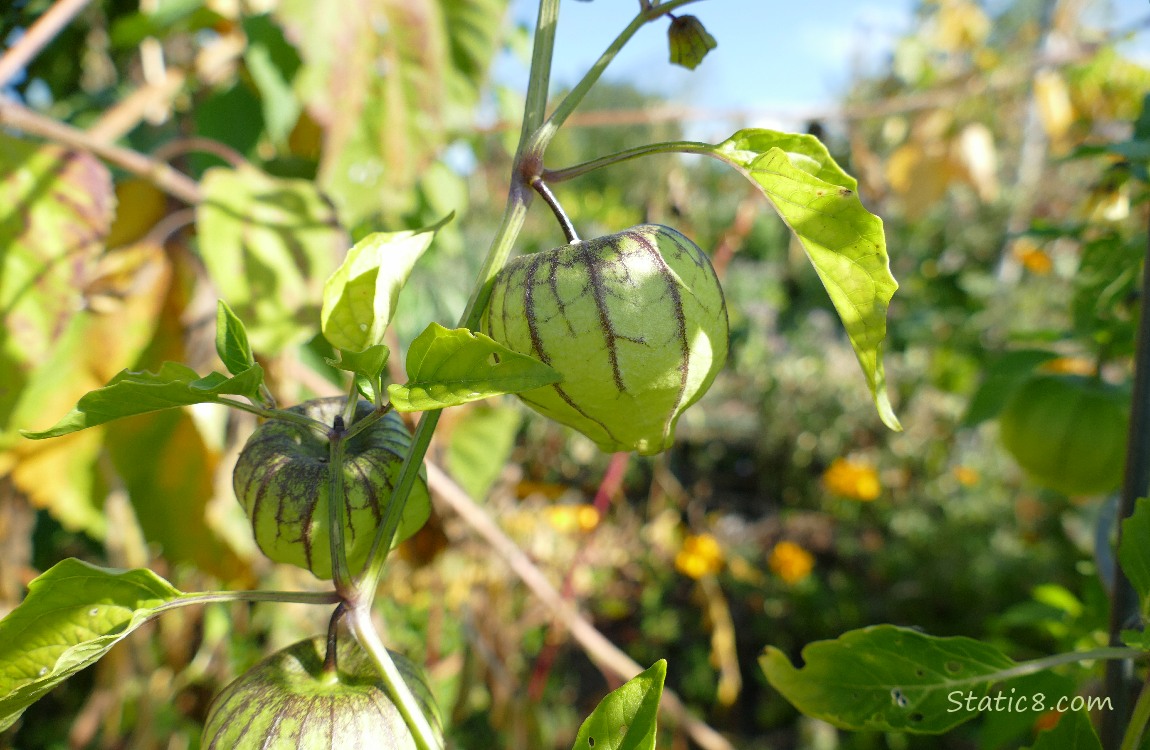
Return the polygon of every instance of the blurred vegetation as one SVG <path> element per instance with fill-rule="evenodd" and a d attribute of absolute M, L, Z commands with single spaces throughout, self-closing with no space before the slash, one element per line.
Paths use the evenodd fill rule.
<path fill-rule="evenodd" d="M 1131 137 L 1150 78 L 1075 0 L 1019 0 L 987 7 L 972 0 L 923 0 L 887 68 L 854 82 L 838 115 L 812 125 L 858 181 L 865 205 L 884 219 L 897 292 L 884 355 L 904 433 L 881 426 L 848 342 L 816 277 L 782 225 L 743 178 L 710 163 L 670 157 L 643 158 L 555 188 L 584 237 L 648 221 L 671 224 L 711 251 L 731 307 L 732 357 L 711 393 L 681 419 L 676 447 L 661 457 L 628 459 L 621 485 L 597 499 L 611 460 L 584 439 L 505 400 L 447 412 L 432 453 L 615 643 L 642 664 L 668 659 L 668 686 L 740 748 L 1014 748 L 1032 741 L 1034 717 L 989 716 L 942 738 L 844 734 L 802 717 L 768 688 L 755 660 L 768 643 L 796 657 L 804 644 L 881 621 L 990 640 L 1018 659 L 1105 643 L 1108 610 L 1095 531 L 1113 509 L 1108 497 L 1065 497 L 1030 481 L 999 446 L 994 418 L 1012 385 L 1038 368 L 1128 381 L 1147 218 L 1139 168 L 1110 147 Z M 29 65 L 23 78 L 4 91 L 38 112 L 85 130 L 91 139 L 153 154 L 200 180 L 214 167 L 246 161 L 283 187 L 313 185 L 329 200 L 332 247 L 376 228 L 416 228 L 457 212 L 409 282 L 396 317 L 402 344 L 430 322 L 456 319 L 502 209 L 521 95 L 489 85 L 488 64 L 518 33 L 506 24 L 504 0 L 397 2 L 261 2 L 96 2 Z M 94 242 L 47 334 L 0 341 L 0 615 L 16 605 L 34 574 L 70 555 L 112 566 L 152 566 L 181 589 L 315 587 L 310 575 L 261 560 L 230 486 L 231 465 L 254 420 L 194 408 L 29 446 L 14 430 L 49 425 L 85 392 L 124 367 L 155 369 L 163 359 L 210 367 L 216 290 L 207 247 L 181 203 L 117 169 L 92 177 Z M 581 721 L 611 684 L 462 520 L 444 512 L 403 548 L 378 600 L 389 644 L 427 666 L 456 748 L 568 747 Z M 178 611 L 152 622 L 97 665 L 32 707 L 0 743 L 18 748 L 195 748 L 210 696 L 269 649 L 324 631 L 328 612 L 296 605 L 253 604 Z M 281 404 L 329 393 L 339 376 L 322 362 L 331 353 L 304 323 L 316 303 L 306 289 L 277 332 L 265 366 Z M 561 167 L 629 146 L 682 137 L 681 125 L 657 121 L 621 126 L 574 125 L 557 138 L 547 166 Z M 588 98 L 586 111 L 634 115 L 660 100 L 625 83 L 602 84 Z M 520 252 L 564 242 L 544 206 L 533 207 Z M 9 42 L 51 4 L 33 0 L 0 10 Z M 1097 674 L 1077 666 L 1046 677 L 1046 690 L 1090 690 Z M 15 264 L 19 244 L 2 228 L 0 259 Z M 665 747 L 688 747 L 686 737 L 665 729 Z M 307 280 L 324 279 L 322 252 Z"/>

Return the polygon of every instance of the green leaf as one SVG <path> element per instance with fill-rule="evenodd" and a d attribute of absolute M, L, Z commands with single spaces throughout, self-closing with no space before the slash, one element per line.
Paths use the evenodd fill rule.
<path fill-rule="evenodd" d="M 84 290 L 98 274 L 98 259 L 112 220 L 114 196 L 110 172 L 91 154 L 18 139 L 0 132 L 0 368 L 4 385 L 0 389 L 0 428 L 5 427 L 31 371 L 50 355 L 63 331 L 87 307 Z"/>
<path fill-rule="evenodd" d="M 759 660 L 770 684 L 803 713 L 843 729 L 940 733 L 974 717 L 978 712 L 968 707 L 967 696 L 985 697 L 1000 672 L 1014 666 L 1014 662 L 991 645 L 963 637 L 936 638 L 908 628 L 883 625 L 848 632 L 835 640 L 810 643 L 802 651 L 804 666 L 797 670 L 780 650 L 769 646 Z"/>
<path fill-rule="evenodd" d="M 303 109 L 291 84 L 302 62 L 294 49 L 285 39 L 282 30 L 266 15 L 244 17 L 243 28 L 248 42 L 244 51 L 245 65 L 259 91 L 264 122 L 268 135 L 275 144 L 285 144 Z"/>
<path fill-rule="evenodd" d="M 710 153 L 735 167 L 759 187 L 802 244 L 842 320 L 873 395 L 880 418 L 889 428 L 901 429 L 888 398 L 881 354 L 886 332 L 886 313 L 897 284 L 891 274 L 881 219 L 864 209 L 857 195 L 857 182 L 839 167 L 816 137 L 805 135 L 794 135 L 759 129 L 737 131 L 729 140 L 710 148 Z"/>
<path fill-rule="evenodd" d="M 103 387 L 84 395 L 70 413 L 49 429 L 39 432 L 22 430 L 21 434 L 30 439 L 42 439 L 56 437 L 121 418 L 197 403 L 218 402 L 221 395 L 247 395 L 262 382 L 263 370 L 258 364 L 232 378 L 214 372 L 202 378 L 191 369 L 179 363 L 165 362 L 158 373 L 123 370 Z"/>
<path fill-rule="evenodd" d="M 562 376 L 551 367 L 531 357 L 514 352 L 481 333 L 475 333 L 466 329 L 447 329 L 437 323 L 433 323 L 411 343 L 406 363 L 409 382 L 403 385 L 394 384 L 387 387 L 393 406 L 400 412 L 432 410 L 462 404 L 496 395 L 520 392 L 559 382 Z M 498 361 L 490 362 L 493 354 Z"/>
<path fill-rule="evenodd" d="M 1102 750 L 1102 746 L 1086 712 L 1080 711 L 1062 713 L 1058 722 L 1052 729 L 1042 732 L 1029 750 Z"/>
<path fill-rule="evenodd" d="M 1030 377 L 1038 366 L 1057 357 L 1057 353 L 1041 350 L 1018 350 L 1004 353 L 996 358 L 986 366 L 983 379 L 969 402 L 962 424 L 970 427 L 997 416 L 1001 411 L 1017 387 Z"/>
<path fill-rule="evenodd" d="M 1120 637 L 1123 643 L 1128 646 L 1150 652 L 1150 631 L 1128 630 L 1121 630 Z"/>
<path fill-rule="evenodd" d="M 1119 563 L 1139 597 L 1141 612 L 1144 620 L 1150 619 L 1150 545 L 1146 544 L 1150 536 L 1150 499 L 1140 497 L 1136 503 L 1134 513 L 1122 523 L 1118 555 Z"/>
<path fill-rule="evenodd" d="M 315 121 L 325 125 L 324 149 L 318 179 L 323 191 L 334 199 L 345 225 L 354 226 L 381 214 L 392 218 L 411 210 L 412 188 L 450 137 L 454 126 L 465 126 L 503 36 L 507 0 L 330 0 L 319 5 L 311 0 L 281 0 L 272 11 L 295 44 L 304 63 L 294 81 L 296 92 Z M 375 28 L 376 34 L 348 34 L 349 28 Z"/>
<path fill-rule="evenodd" d="M 383 392 L 382 377 L 389 357 L 390 351 L 386 345 L 378 344 L 369 347 L 362 351 L 355 351 L 337 350 L 340 355 L 339 359 L 324 358 L 326 362 L 335 368 L 351 372 L 356 376 L 357 382 L 361 381 L 360 390 L 366 385 L 368 392 L 364 395 L 377 403 L 381 400 Z"/>
<path fill-rule="evenodd" d="M 322 299 L 322 281 L 334 270 L 338 256 L 346 244 L 346 237 L 337 224 L 333 210 L 310 181 L 273 178 L 247 165 L 237 169 L 209 168 L 200 184 L 205 198 L 197 210 L 198 245 L 205 264 L 220 294 L 245 322 L 253 348 L 270 355 L 310 334 Z"/>
<path fill-rule="evenodd" d="M 66 559 L 31 582 L 26 599 L 0 621 L 0 731 L 10 727 L 26 708 L 68 677 L 97 661 L 119 641 L 161 610 L 163 606 L 181 597 L 182 593 L 151 571 L 144 569 L 122 571 L 100 568 L 75 559 Z"/>
<path fill-rule="evenodd" d="M 452 426 L 449 436 L 445 458 L 445 466 L 461 487 L 473 498 L 480 499 L 484 498 L 503 470 L 514 446 L 516 434 L 522 421 L 522 412 L 514 407 L 479 404 L 465 412 Z"/>
<path fill-rule="evenodd" d="M 717 47 L 717 43 L 713 36 L 707 31 L 699 19 L 691 14 L 681 16 L 673 16 L 668 31 L 668 38 L 671 63 L 693 70 L 698 66 L 709 52 Z"/>
<path fill-rule="evenodd" d="M 234 375 L 244 372 L 256 364 L 252 350 L 243 323 L 223 300 L 218 300 L 216 328 L 216 350 L 227 370 Z"/>
<path fill-rule="evenodd" d="M 658 709 L 665 681 L 667 664 L 665 660 L 659 660 L 652 666 L 606 696 L 581 726 L 572 750 L 655 750 Z"/>
<path fill-rule="evenodd" d="M 358 352 L 384 342 L 384 333 L 396 308 L 399 294 L 417 260 L 429 247 L 437 230 L 453 218 L 453 213 L 434 225 L 420 230 L 370 234 L 352 247 L 344 261 L 324 284 L 321 325 L 324 336 L 335 348 Z"/>

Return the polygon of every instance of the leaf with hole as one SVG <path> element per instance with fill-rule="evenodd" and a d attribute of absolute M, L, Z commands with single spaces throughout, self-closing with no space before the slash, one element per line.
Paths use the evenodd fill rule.
<path fill-rule="evenodd" d="M 606 696 L 583 723 L 571 750 L 655 750 L 658 710 L 666 675 L 667 664 L 665 660 L 659 660 L 652 666 Z"/>
<path fill-rule="evenodd" d="M 422 411 L 458 405 L 498 395 L 526 391 L 560 381 L 561 376 L 557 371 L 532 357 L 514 352 L 481 333 L 475 333 L 466 329 L 447 329 L 433 322 L 410 346 L 407 358 L 408 383 L 389 385 L 388 390 L 393 406 L 400 412 Z"/>
<path fill-rule="evenodd" d="M 803 666 L 796 669 L 781 651 L 769 646 L 759 660 L 770 684 L 803 713 L 843 729 L 927 733 L 942 733 L 977 715 L 977 701 L 986 695 L 1001 673 L 1016 664 L 994 646 L 965 637 L 933 637 L 909 628 L 881 625 L 847 632 L 837 639 L 810 643 L 802 651 Z"/>
<path fill-rule="evenodd" d="M 100 568 L 75 559 L 66 559 L 32 581 L 26 599 L 0 621 L 0 731 L 10 727 L 27 707 L 64 680 L 97 661 L 118 642 L 168 605 L 184 595 L 150 570 L 142 569 L 123 571 Z"/>

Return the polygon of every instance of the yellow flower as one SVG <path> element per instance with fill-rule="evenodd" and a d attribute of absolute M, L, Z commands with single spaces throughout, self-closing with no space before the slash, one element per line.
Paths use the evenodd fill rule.
<path fill-rule="evenodd" d="M 872 501 L 878 498 L 881 493 L 881 486 L 877 471 L 870 465 L 839 458 L 832 462 L 822 476 L 823 484 L 831 493 L 859 501 Z"/>
<path fill-rule="evenodd" d="M 1015 241 L 1013 249 L 1013 254 L 1028 271 L 1037 275 L 1048 275 L 1053 269 L 1053 262 L 1049 255 L 1030 238 L 1022 237 Z"/>
<path fill-rule="evenodd" d="M 1095 363 L 1089 359 L 1078 357 L 1058 357 L 1043 363 L 1039 368 L 1041 371 L 1059 374 L 1077 375 L 1089 377 L 1096 374 Z"/>
<path fill-rule="evenodd" d="M 795 584 L 809 576 L 814 566 L 814 559 L 811 553 L 795 542 L 787 541 L 781 541 L 773 548 L 768 560 L 768 565 L 773 572 L 789 584 Z"/>
<path fill-rule="evenodd" d="M 980 476 L 978 471 L 970 467 L 964 466 L 956 466 L 953 470 L 953 474 L 959 483 L 964 486 L 969 487 L 976 485 L 979 482 Z"/>
<path fill-rule="evenodd" d="M 677 570 L 682 574 L 697 580 L 706 575 L 713 575 L 721 569 L 723 564 L 723 553 L 720 544 L 712 535 L 704 533 L 699 535 L 689 535 L 685 538 L 679 551 L 676 555 L 674 563 Z"/>
<path fill-rule="evenodd" d="M 598 510 L 591 504 L 578 504 L 576 505 L 557 505 L 548 507 L 545 512 L 546 521 L 559 533 L 586 532 L 595 528 L 598 524 L 600 519 Z"/>

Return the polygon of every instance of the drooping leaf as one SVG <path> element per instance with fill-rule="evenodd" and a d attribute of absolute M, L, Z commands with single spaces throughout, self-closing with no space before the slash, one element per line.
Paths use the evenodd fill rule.
<path fill-rule="evenodd" d="M 971 708 L 967 696 L 984 697 L 1001 672 L 1016 664 L 994 646 L 964 637 L 935 638 L 909 628 L 882 625 L 847 632 L 837 639 L 810 643 L 802 651 L 803 666 L 797 670 L 780 650 L 769 646 L 759 660 L 770 684 L 803 713 L 844 729 L 941 733 L 977 715 L 977 699 Z"/>
<path fill-rule="evenodd" d="M 449 435 L 444 465 L 459 485 L 473 498 L 480 499 L 484 498 L 503 470 L 514 446 L 515 437 L 522 420 L 521 411 L 515 407 L 490 405 L 485 403 L 476 405 L 464 413 L 453 425 Z"/>
<path fill-rule="evenodd" d="M 100 568 L 75 559 L 66 559 L 32 581 L 26 599 L 0 621 L 0 731 L 12 725 L 28 706 L 71 675 L 94 663 L 120 641 L 166 605 L 181 597 L 182 593 L 151 571 L 144 569 L 122 571 Z"/>
<path fill-rule="evenodd" d="M 450 215 L 434 225 L 417 231 L 379 232 L 369 235 L 355 244 L 339 267 L 324 284 L 321 317 L 321 328 L 326 339 L 336 348 L 351 351 L 360 351 L 383 343 L 384 334 L 398 303 L 399 294 L 417 260 L 429 247 L 437 230 L 451 219 Z"/>
<path fill-rule="evenodd" d="M 262 382 L 263 369 L 257 364 L 237 376 L 230 378 L 214 372 L 201 378 L 194 370 L 178 363 L 164 362 L 158 373 L 123 371 L 103 387 L 84 395 L 73 409 L 51 428 L 38 432 L 22 430 L 21 434 L 30 439 L 41 439 L 55 437 L 125 417 L 199 403 L 218 402 L 221 395 L 247 395 Z"/>
<path fill-rule="evenodd" d="M 1057 724 L 1052 728 L 1041 733 L 1029 750 L 1102 750 L 1102 745 L 1090 721 L 1088 714 L 1080 710 L 1062 714 Z"/>
<path fill-rule="evenodd" d="M 249 166 L 236 169 L 214 168 L 207 171 L 201 183 L 205 199 L 196 211 L 200 253 L 221 296 L 245 323 L 253 347 L 262 353 L 273 355 L 285 346 L 311 334 L 321 304 L 323 280 L 334 270 L 341 249 L 347 246 L 345 236 L 336 223 L 333 210 L 310 181 L 273 178 Z"/>
<path fill-rule="evenodd" d="M 1150 499 L 1140 497 L 1136 504 L 1134 513 L 1122 522 L 1121 537 L 1118 552 L 1119 563 L 1138 595 L 1144 620 L 1150 617 L 1150 545 L 1146 544 L 1150 536 Z"/>
<path fill-rule="evenodd" d="M 241 568 L 238 558 L 207 523 L 207 505 L 215 495 L 214 478 L 220 458 L 219 452 L 208 445 L 190 414 L 183 410 L 173 409 L 144 415 L 136 419 L 116 421 L 106 427 L 106 445 L 117 475 L 127 491 L 144 536 L 171 563 L 189 562 L 223 580 L 234 580 Z"/>
<path fill-rule="evenodd" d="M 496 395 L 521 392 L 560 381 L 561 375 L 551 367 L 531 357 L 514 352 L 485 335 L 464 329 L 447 329 L 433 322 L 410 346 L 406 362 L 409 381 L 403 385 L 393 384 L 388 387 L 392 405 L 400 412 L 431 410 L 462 404 Z M 491 363 L 492 354 L 498 362 Z"/>
<path fill-rule="evenodd" d="M 652 666 L 606 696 L 581 726 L 572 750 L 655 750 L 658 709 L 665 681 L 667 664 L 665 660 L 659 660 Z"/>
<path fill-rule="evenodd" d="M 805 135 L 795 135 L 760 129 L 739 130 L 730 138 L 708 152 L 735 167 L 759 187 L 802 244 L 842 320 L 873 395 L 880 418 L 891 429 L 901 429 L 887 396 L 881 347 L 886 335 L 886 313 L 897 284 L 891 274 L 881 219 L 864 209 L 857 195 L 857 182 L 839 167 L 816 137 Z"/>
<path fill-rule="evenodd" d="M 344 223 L 351 227 L 381 213 L 392 216 L 410 209 L 411 187 L 444 144 L 453 124 L 459 125 L 478 100 L 479 87 L 498 48 L 507 0 L 334 0 L 320 5 L 308 0 L 282 0 L 273 12 L 305 63 L 295 80 L 296 91 L 309 113 L 326 130 L 319 179 L 320 187 L 335 200 Z M 361 28 L 377 29 L 377 34 L 354 33 Z"/>
<path fill-rule="evenodd" d="M 266 15 L 244 17 L 243 23 L 244 31 L 248 43 L 244 51 L 244 63 L 259 91 L 265 128 L 273 143 L 283 144 L 300 116 L 302 106 L 297 97 L 292 84 L 301 62 L 296 50 L 285 40 L 282 30 Z"/>
<path fill-rule="evenodd" d="M 256 363 L 243 323 L 223 300 L 218 300 L 216 327 L 216 350 L 222 362 L 230 373 L 237 375 L 251 368 Z"/>

